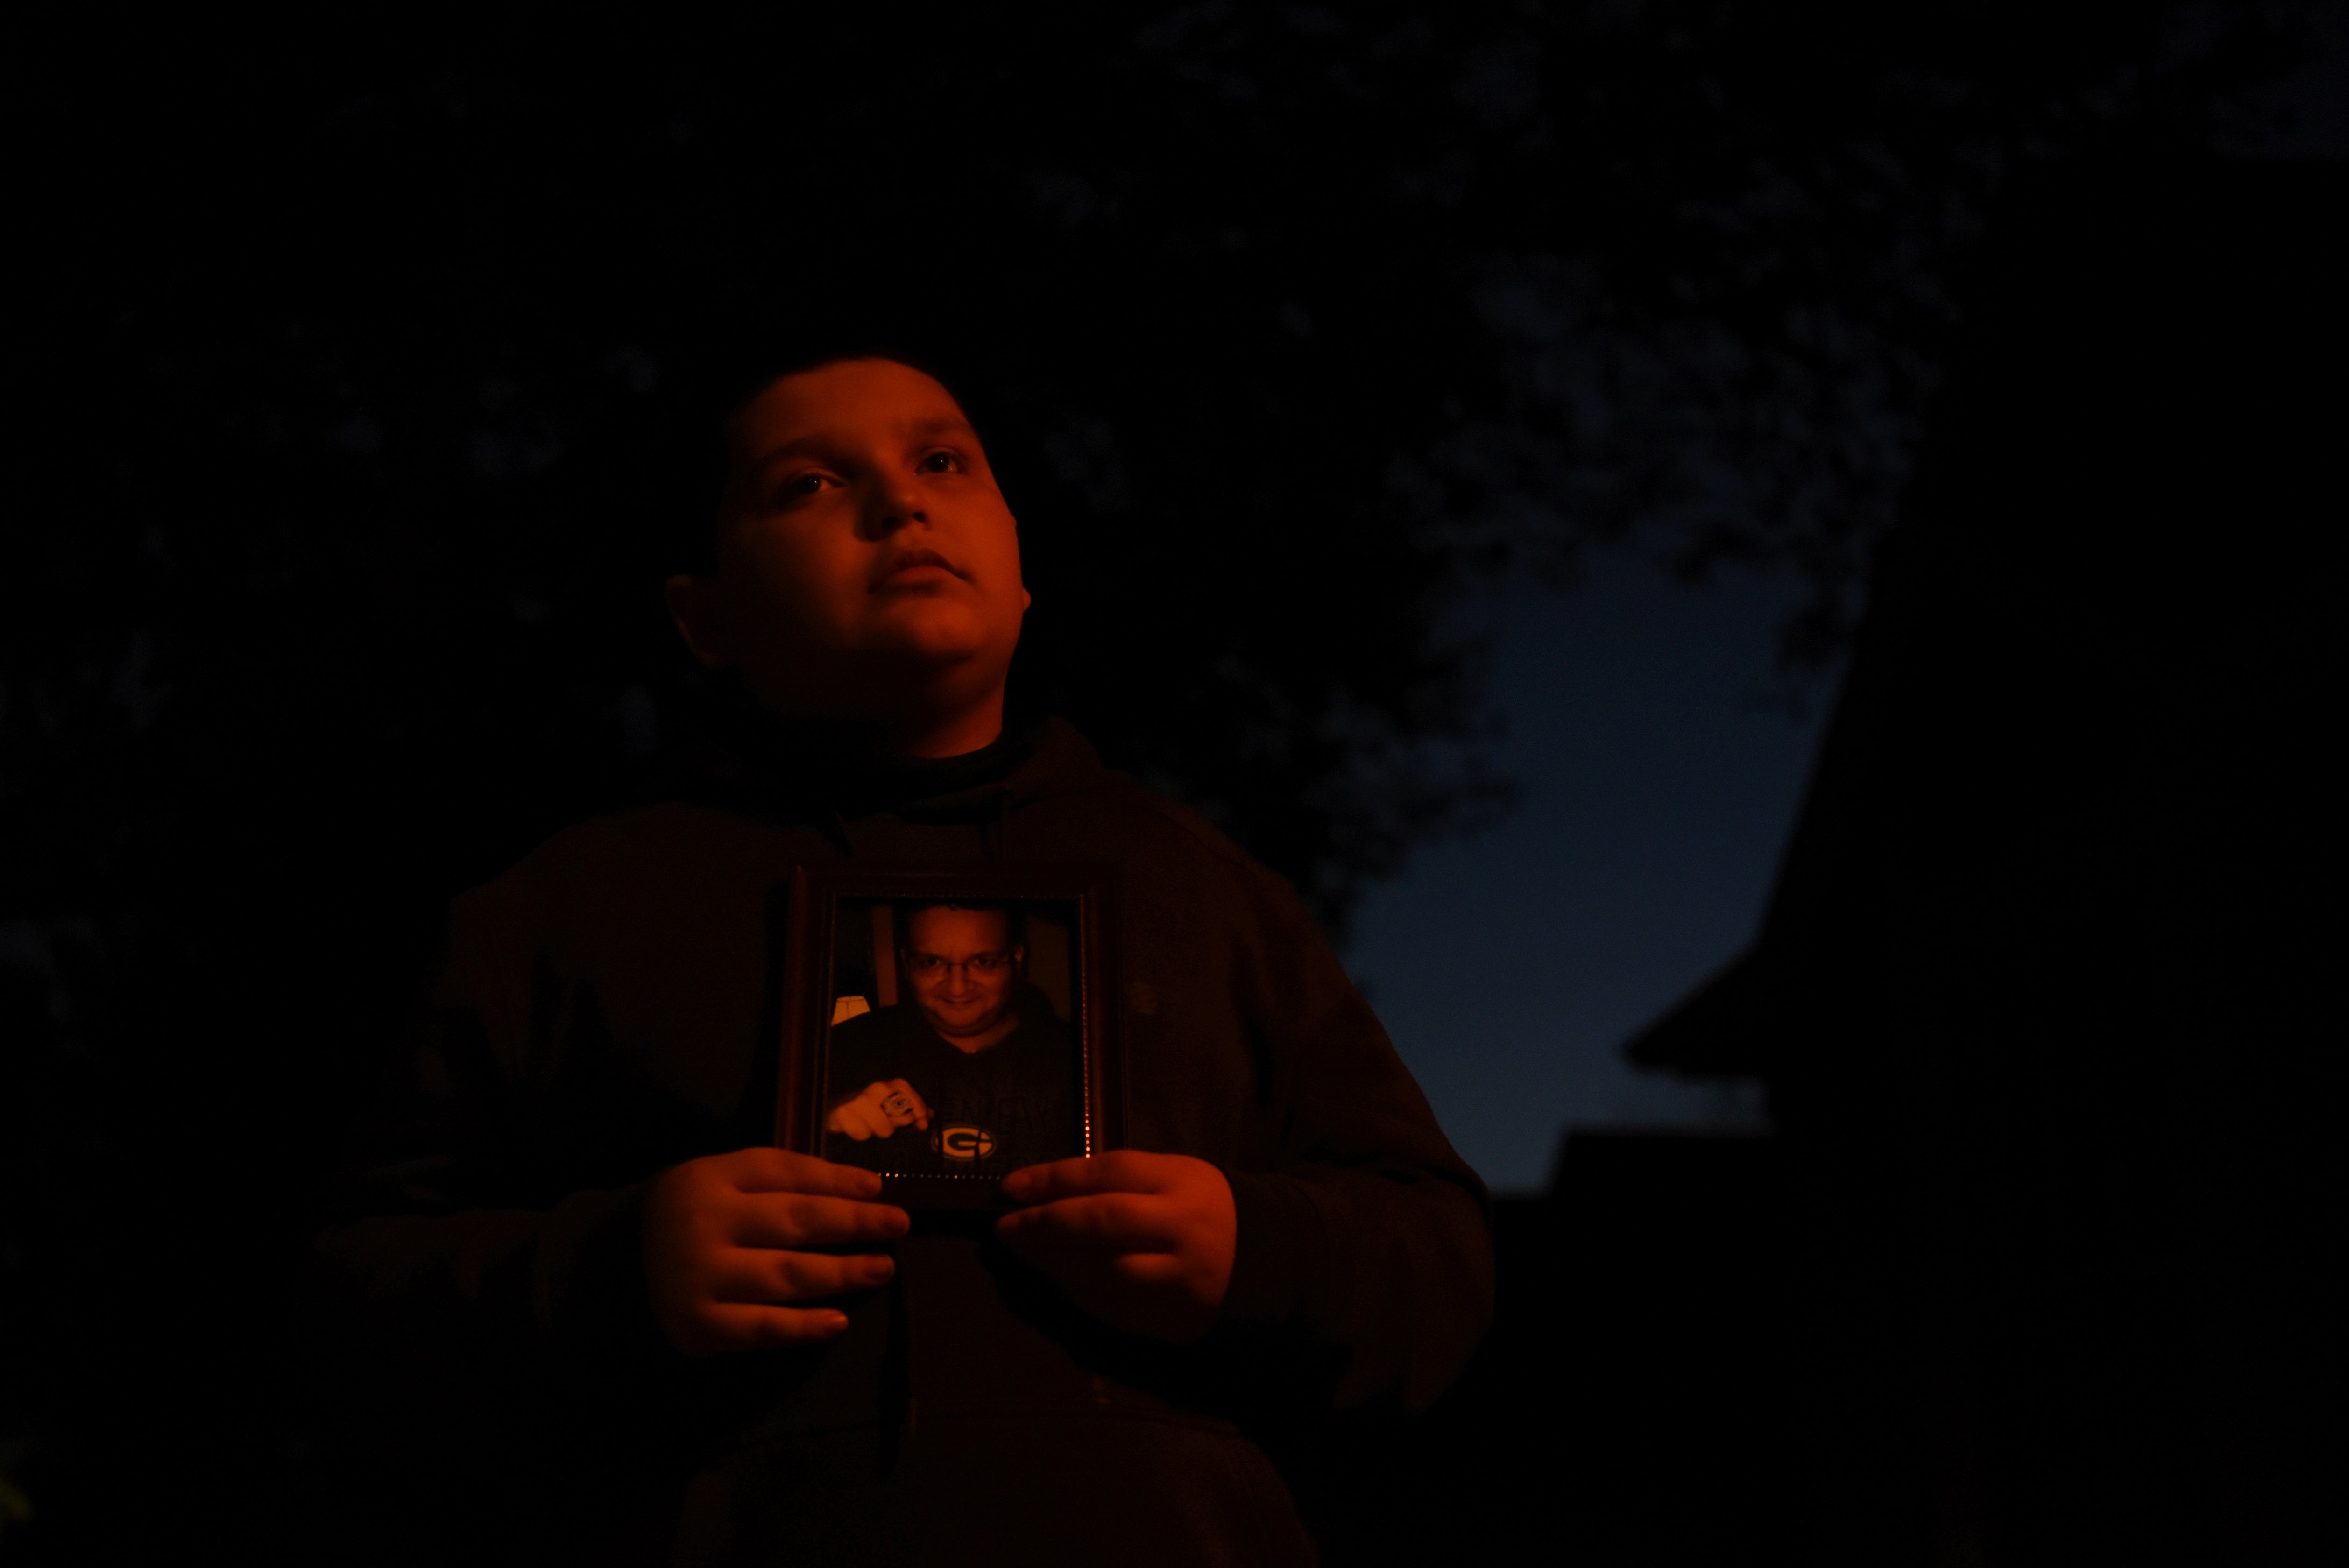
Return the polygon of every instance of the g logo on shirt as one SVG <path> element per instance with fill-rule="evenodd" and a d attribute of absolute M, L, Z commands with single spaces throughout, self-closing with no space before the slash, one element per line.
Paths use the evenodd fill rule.
<path fill-rule="evenodd" d="M 969 1161 L 984 1159 L 994 1150 L 997 1144 L 993 1135 L 986 1130 L 968 1126 L 951 1126 L 942 1128 L 931 1137 L 932 1148 L 947 1159 L 958 1161 Z"/>

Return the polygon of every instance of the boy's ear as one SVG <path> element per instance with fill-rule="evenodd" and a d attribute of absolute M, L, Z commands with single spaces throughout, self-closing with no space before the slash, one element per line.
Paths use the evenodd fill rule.
<path fill-rule="evenodd" d="M 698 661 L 710 669 L 727 668 L 734 662 L 725 638 L 717 607 L 715 583 L 682 573 L 670 578 L 665 585 L 664 599 L 683 640 Z"/>

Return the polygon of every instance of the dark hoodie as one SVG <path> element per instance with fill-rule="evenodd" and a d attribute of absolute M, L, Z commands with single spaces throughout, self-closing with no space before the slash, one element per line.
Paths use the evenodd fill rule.
<path fill-rule="evenodd" d="M 451 907 L 447 953 L 414 1053 L 364 1134 L 347 1197 L 317 1245 L 347 1451 L 446 1553 L 511 1563 L 1308 1563 L 1312 1551 L 1273 1452 L 1288 1453 L 1340 1412 L 1423 1408 L 1462 1367 L 1489 1316 L 1492 1274 L 1482 1191 L 1292 891 L 1196 816 L 1104 767 L 1074 731 L 1057 721 L 978 756 L 861 778 L 821 775 L 779 742 L 711 801 L 663 805 L 574 826 Z M 641 1202 L 651 1179 L 674 1162 L 768 1140 L 787 884 L 795 865 L 1111 861 L 1119 872 L 1127 1143 L 1212 1161 L 1228 1175 L 1238 1209 L 1237 1257 L 1219 1324 L 1204 1342 L 1176 1349 L 1117 1333 L 1082 1315 L 978 1228 L 935 1227 L 901 1242 L 894 1284 L 847 1304 L 852 1327 L 830 1346 L 688 1360 L 667 1347 L 652 1317 L 641 1269 Z"/>

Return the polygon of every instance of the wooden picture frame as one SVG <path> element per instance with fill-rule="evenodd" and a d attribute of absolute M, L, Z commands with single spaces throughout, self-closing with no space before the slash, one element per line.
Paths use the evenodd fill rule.
<path fill-rule="evenodd" d="M 864 868 L 852 863 L 800 868 L 790 886 L 774 1140 L 778 1146 L 879 1171 L 886 1201 L 919 1209 L 998 1209 L 1000 1176 L 1023 1164 L 1114 1149 L 1123 1142 L 1123 1065 L 1116 1038 L 1114 868 L 1095 865 Z"/>

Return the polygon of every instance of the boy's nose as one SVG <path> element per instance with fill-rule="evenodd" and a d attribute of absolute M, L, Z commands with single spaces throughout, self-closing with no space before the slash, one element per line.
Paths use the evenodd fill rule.
<path fill-rule="evenodd" d="M 878 539 L 885 538 L 915 521 L 928 525 L 925 499 L 916 488 L 902 480 L 884 480 L 876 489 L 864 510 L 864 529 L 868 537 Z"/>

